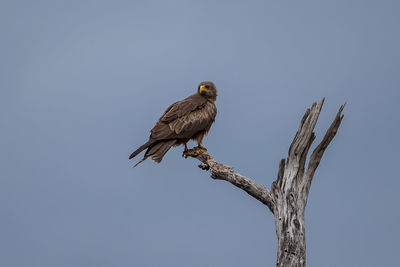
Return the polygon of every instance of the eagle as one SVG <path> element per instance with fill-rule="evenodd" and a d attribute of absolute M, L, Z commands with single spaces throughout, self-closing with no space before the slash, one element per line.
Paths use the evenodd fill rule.
<path fill-rule="evenodd" d="M 188 151 L 187 144 L 189 140 L 196 140 L 199 149 L 207 150 L 202 144 L 203 137 L 207 134 L 216 117 L 217 111 L 215 103 L 217 96 L 217 90 L 213 82 L 209 81 L 205 81 L 200 83 L 195 94 L 188 97 L 169 106 L 152 129 L 149 140 L 132 153 L 128 158 L 131 159 L 138 155 L 142 151 L 147 149 L 142 160 L 139 161 L 134 167 L 135 167 L 149 157 L 155 162 L 160 163 L 167 151 L 173 146 L 184 144 L 185 147 L 184 152 Z"/>

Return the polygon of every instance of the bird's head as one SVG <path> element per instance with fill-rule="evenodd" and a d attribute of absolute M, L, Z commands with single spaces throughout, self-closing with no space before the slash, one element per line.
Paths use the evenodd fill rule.
<path fill-rule="evenodd" d="M 203 81 L 205 82 L 201 82 L 198 87 L 198 93 L 203 96 L 212 100 L 215 101 L 217 96 L 217 90 L 213 82 L 209 81 Z"/>

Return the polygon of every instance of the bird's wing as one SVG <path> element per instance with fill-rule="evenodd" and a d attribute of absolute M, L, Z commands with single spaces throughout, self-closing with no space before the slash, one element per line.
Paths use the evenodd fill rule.
<path fill-rule="evenodd" d="M 161 117 L 160 121 L 167 123 L 171 122 L 176 119 L 188 114 L 193 111 L 197 109 L 202 107 L 207 101 L 204 97 L 195 94 L 191 96 L 190 96 L 183 100 L 177 102 L 173 104 L 169 107 L 168 108 Z"/>
<path fill-rule="evenodd" d="M 200 131 L 208 130 L 214 121 L 216 114 L 216 108 L 214 104 L 208 101 L 206 104 L 199 108 L 187 114 L 176 119 L 168 124 L 169 128 L 174 131 L 177 135 L 182 136 L 185 138 L 190 138 L 194 135 Z"/>
<path fill-rule="evenodd" d="M 179 138 L 190 138 L 199 131 L 208 129 L 214 120 L 216 113 L 215 105 L 207 101 L 203 96 L 193 95 L 183 100 L 175 103 L 169 107 L 151 131 L 151 138 L 157 140 Z"/>

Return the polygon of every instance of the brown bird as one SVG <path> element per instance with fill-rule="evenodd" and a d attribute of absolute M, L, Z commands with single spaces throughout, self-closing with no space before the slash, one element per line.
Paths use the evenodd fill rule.
<path fill-rule="evenodd" d="M 215 85 L 209 81 L 205 81 L 200 84 L 196 93 L 182 100 L 171 105 L 159 119 L 155 126 L 152 128 L 149 140 L 130 155 L 129 160 L 137 155 L 142 151 L 147 149 L 143 159 L 134 166 L 135 167 L 149 157 L 156 162 L 159 163 L 167 152 L 172 146 L 185 145 L 185 151 L 187 151 L 187 142 L 190 140 L 196 140 L 200 149 L 208 150 L 202 144 L 203 137 L 207 134 L 216 117 L 217 111 L 215 104 L 217 93 Z"/>

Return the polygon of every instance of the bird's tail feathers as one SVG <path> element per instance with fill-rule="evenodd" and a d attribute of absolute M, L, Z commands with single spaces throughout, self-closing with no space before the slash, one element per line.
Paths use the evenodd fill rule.
<path fill-rule="evenodd" d="M 154 145 L 149 147 L 144 156 L 142 160 L 141 160 L 133 166 L 135 167 L 141 163 L 149 157 L 152 157 L 150 158 L 159 164 L 166 153 L 176 142 L 176 140 L 167 140 L 169 141 L 164 141 L 157 143 Z"/>
<path fill-rule="evenodd" d="M 133 167 L 134 168 L 141 163 L 147 159 L 147 157 L 144 157 L 143 159 L 136 163 Z"/>
<path fill-rule="evenodd" d="M 146 155 L 151 157 L 155 162 L 160 163 L 162 159 L 166 153 L 176 142 L 176 140 L 169 140 L 167 141 L 161 142 L 155 145 L 147 152 L 146 151 Z"/>
<path fill-rule="evenodd" d="M 146 143 L 141 146 L 136 150 L 129 156 L 129 159 L 131 159 L 136 156 L 142 151 L 152 145 L 155 141 L 150 139 L 150 140 L 146 142 Z"/>

